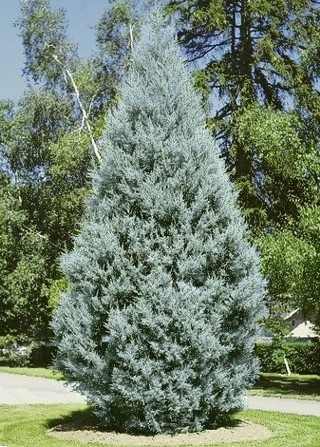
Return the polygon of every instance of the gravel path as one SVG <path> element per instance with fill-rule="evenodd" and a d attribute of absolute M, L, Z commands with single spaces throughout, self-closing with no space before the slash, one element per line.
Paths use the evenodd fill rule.
<path fill-rule="evenodd" d="M 70 403 L 85 403 L 84 399 L 61 382 L 49 379 L 10 374 L 4 373 L 0 373 L 0 404 L 41 404 Z M 320 416 L 320 402 L 294 399 L 288 399 L 254 396 L 248 396 L 248 408 L 269 411 L 276 411 L 295 414 Z"/>

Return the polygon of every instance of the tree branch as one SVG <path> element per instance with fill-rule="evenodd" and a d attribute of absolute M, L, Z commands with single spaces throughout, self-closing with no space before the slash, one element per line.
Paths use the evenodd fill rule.
<path fill-rule="evenodd" d="M 73 76 L 69 69 L 65 67 L 56 54 L 52 54 L 54 59 L 62 68 L 65 79 L 69 78 L 75 93 L 78 104 L 82 114 L 82 128 L 85 124 L 88 131 L 92 147 L 95 155 L 98 161 L 101 162 L 101 156 L 98 148 L 96 143 L 94 139 L 92 129 L 89 120 L 89 115 L 84 107 L 80 97 L 80 93 Z M 47 46 L 51 46 L 48 43 Z"/>

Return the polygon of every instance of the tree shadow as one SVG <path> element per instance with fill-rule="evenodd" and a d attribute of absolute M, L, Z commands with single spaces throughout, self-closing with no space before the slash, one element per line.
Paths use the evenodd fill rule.
<path fill-rule="evenodd" d="M 105 431 L 111 431 L 101 425 L 101 424 L 97 418 L 93 413 L 91 408 L 89 407 L 84 409 L 73 411 L 68 415 L 53 419 L 49 419 L 46 423 L 47 429 L 53 430 L 59 432 L 76 431 L 80 430 L 81 431 L 86 430 L 90 431 L 94 430 Z"/>
<path fill-rule="evenodd" d="M 85 431 L 94 432 L 111 433 L 109 432 L 123 433 L 134 436 L 154 437 L 156 433 L 152 433 L 143 431 L 124 431 L 118 426 L 106 426 L 101 424 L 90 407 L 87 408 L 73 411 L 68 415 L 53 419 L 49 419 L 46 423 L 47 429 L 57 432 L 66 432 Z M 221 418 L 213 424 L 209 424 L 203 429 L 208 430 L 215 430 L 220 428 L 233 429 L 243 423 L 243 420 L 238 419 L 234 416 L 226 416 Z M 167 433 L 168 435 L 172 435 L 172 433 Z"/>
<path fill-rule="evenodd" d="M 273 393 L 285 394 L 308 395 L 320 395 L 320 379 L 312 377 L 300 377 L 289 376 L 271 375 L 266 376 L 261 376 L 252 389 L 258 388 L 262 388 Z"/>

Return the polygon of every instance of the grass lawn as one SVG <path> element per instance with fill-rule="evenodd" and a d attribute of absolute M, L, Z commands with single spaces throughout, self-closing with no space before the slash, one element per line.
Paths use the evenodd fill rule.
<path fill-rule="evenodd" d="M 0 372 L 24 375 L 34 377 L 40 377 L 58 380 L 63 380 L 63 376 L 61 374 L 54 371 L 48 368 L 34 367 L 14 367 L 0 366 Z"/>
<path fill-rule="evenodd" d="M 320 401 L 320 376 L 314 375 L 301 375 L 293 374 L 290 376 L 278 374 L 272 374 L 262 373 L 259 380 L 255 385 L 253 389 L 249 391 L 249 395 L 256 395 L 276 397 L 281 397 L 305 399 L 310 399 Z"/>
<path fill-rule="evenodd" d="M 101 444 L 91 443 L 80 443 L 76 441 L 66 441 L 53 438 L 47 435 L 47 429 L 60 423 L 74 421 L 85 421 L 88 416 L 88 411 L 84 405 L 51 405 L 13 406 L 0 405 L 0 445 L 11 447 L 74 447 L 78 446 L 101 447 Z M 264 441 L 243 442 L 216 444 L 225 447 L 243 447 L 247 446 L 254 447 L 320 447 L 320 419 L 316 417 L 291 415 L 258 411 L 245 411 L 236 416 L 238 418 L 264 425 L 273 432 L 273 437 Z"/>

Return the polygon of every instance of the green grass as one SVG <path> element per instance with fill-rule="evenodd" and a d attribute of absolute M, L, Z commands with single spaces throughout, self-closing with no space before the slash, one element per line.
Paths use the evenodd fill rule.
<path fill-rule="evenodd" d="M 88 408 L 83 405 L 48 405 L 16 406 L 0 405 L 0 445 L 11 447 L 74 447 L 78 446 L 101 447 L 101 444 L 91 443 L 83 443 L 59 440 L 48 436 L 47 429 L 55 425 L 72 420 L 76 425 L 80 421 L 85 422 L 88 416 Z M 273 437 L 267 440 L 237 443 L 228 443 L 218 444 L 227 447 L 320 447 L 320 419 L 316 417 L 292 415 L 258 411 L 244 411 L 236 417 L 264 425 L 272 431 Z"/>
<path fill-rule="evenodd" d="M 320 401 L 320 376 L 314 375 L 301 375 L 293 374 L 290 376 L 278 374 L 272 374 L 262 373 L 259 380 L 256 384 L 253 389 L 249 391 L 249 395 L 255 395 L 277 397 L 289 398 L 308 399 Z"/>
<path fill-rule="evenodd" d="M 58 380 L 63 380 L 63 376 L 61 374 L 54 371 L 48 368 L 34 367 L 14 367 L 0 366 L 0 372 L 24 375 L 34 377 L 40 377 Z"/>

